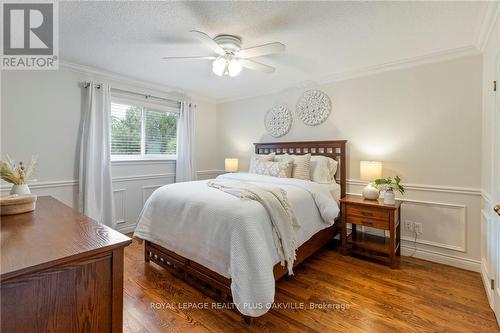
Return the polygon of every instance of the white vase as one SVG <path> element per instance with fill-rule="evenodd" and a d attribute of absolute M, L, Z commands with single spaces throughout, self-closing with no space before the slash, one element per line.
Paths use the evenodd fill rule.
<path fill-rule="evenodd" d="M 386 191 L 384 194 L 384 204 L 393 205 L 395 204 L 395 195 L 394 191 Z"/>
<path fill-rule="evenodd" d="M 18 195 L 27 195 L 31 194 L 30 190 L 27 184 L 22 184 L 18 185 L 13 185 L 10 192 L 11 195 L 17 194 Z"/>
<path fill-rule="evenodd" d="M 363 188 L 362 194 L 365 199 L 373 200 L 377 200 L 379 196 L 379 190 L 372 186 L 370 182 L 364 189 Z"/>

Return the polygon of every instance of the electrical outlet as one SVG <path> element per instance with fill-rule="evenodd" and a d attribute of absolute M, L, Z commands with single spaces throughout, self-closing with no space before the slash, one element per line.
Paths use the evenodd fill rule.
<path fill-rule="evenodd" d="M 408 231 L 414 231 L 414 222 L 409 220 L 406 220 L 404 224 L 404 229 Z"/>
<path fill-rule="evenodd" d="M 421 235 L 423 232 L 423 227 L 422 223 L 414 223 L 414 231 L 418 234 L 416 235 Z"/>

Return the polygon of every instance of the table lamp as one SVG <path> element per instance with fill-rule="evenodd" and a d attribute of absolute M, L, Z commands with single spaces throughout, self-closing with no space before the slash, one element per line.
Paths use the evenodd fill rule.
<path fill-rule="evenodd" d="M 236 172 L 238 171 L 239 163 L 238 159 L 236 158 L 226 158 L 225 161 L 225 171 L 232 172 Z"/>

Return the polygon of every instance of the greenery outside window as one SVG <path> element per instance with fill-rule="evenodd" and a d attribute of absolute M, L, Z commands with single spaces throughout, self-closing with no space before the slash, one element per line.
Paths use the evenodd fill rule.
<path fill-rule="evenodd" d="M 133 160 L 156 159 L 175 159 L 176 155 L 177 125 L 178 113 L 165 111 L 149 107 L 118 101 L 111 103 L 111 156 L 112 160 Z"/>

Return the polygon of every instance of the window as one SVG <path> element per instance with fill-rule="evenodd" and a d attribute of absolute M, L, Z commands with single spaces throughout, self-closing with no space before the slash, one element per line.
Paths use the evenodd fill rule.
<path fill-rule="evenodd" d="M 111 103 L 111 154 L 113 160 L 130 159 L 148 159 L 163 158 L 168 159 L 176 157 L 176 145 L 177 123 L 178 114 L 174 112 L 169 112 L 160 110 L 147 106 L 141 106 L 125 102 L 117 101 Z"/>

